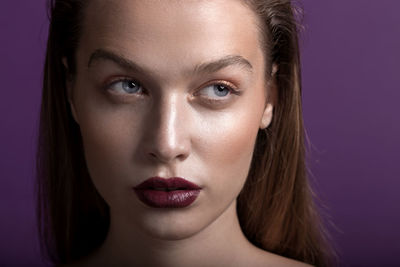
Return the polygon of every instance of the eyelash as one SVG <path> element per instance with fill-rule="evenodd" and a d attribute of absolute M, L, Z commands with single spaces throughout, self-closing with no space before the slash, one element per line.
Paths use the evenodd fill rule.
<path fill-rule="evenodd" d="M 118 83 L 123 82 L 132 82 L 140 85 L 143 90 L 145 90 L 144 89 L 140 82 L 137 81 L 137 80 L 126 77 L 122 77 L 124 78 L 120 78 L 112 79 L 112 80 L 105 83 L 104 89 L 110 91 L 112 91 L 112 86 L 113 86 Z M 130 93 L 125 93 L 128 94 Z M 135 94 L 136 96 L 136 93 Z"/>
<path fill-rule="evenodd" d="M 212 104 L 220 104 L 230 100 L 229 99 L 233 96 L 231 95 L 241 95 L 241 91 L 238 90 L 236 86 L 229 82 L 221 80 L 215 80 L 210 82 L 200 87 L 202 88 L 193 95 L 201 95 L 201 91 L 210 86 L 217 86 L 221 85 L 226 88 L 229 92 L 227 96 L 212 98 L 205 97 L 203 98 L 207 103 Z"/>
<path fill-rule="evenodd" d="M 201 95 L 201 91 L 206 88 L 210 86 L 216 86 L 221 85 L 226 88 L 229 92 L 227 96 L 227 97 L 219 97 L 222 99 L 216 99 L 205 97 L 202 98 L 207 102 L 211 104 L 217 104 L 221 103 L 226 102 L 231 95 L 241 95 L 242 92 L 238 90 L 236 86 L 235 87 L 232 83 L 222 80 L 215 80 L 205 84 L 200 87 L 201 89 L 197 90 L 194 94 L 194 96 L 196 96 Z M 111 87 L 116 84 L 120 82 L 133 82 L 140 85 L 140 86 L 145 93 L 146 90 L 140 82 L 134 79 L 126 77 L 121 77 L 123 78 L 118 78 L 106 83 L 105 88 L 105 90 L 109 90 L 112 91 Z M 131 93 L 136 97 L 139 95 L 143 94 L 143 92 L 141 93 Z M 126 97 L 130 97 L 130 96 L 131 95 L 128 93 L 122 95 L 129 95 Z M 118 94 L 121 95 L 123 94 Z"/>

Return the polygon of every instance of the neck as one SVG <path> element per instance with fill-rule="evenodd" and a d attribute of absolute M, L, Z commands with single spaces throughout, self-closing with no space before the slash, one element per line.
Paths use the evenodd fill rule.
<path fill-rule="evenodd" d="M 140 266 L 207 266 L 211 265 L 218 266 L 232 266 L 235 261 L 236 265 L 239 261 L 238 256 L 245 254 L 244 252 L 254 249 L 253 245 L 246 239 L 240 227 L 236 210 L 236 200 L 216 220 L 199 232 L 188 238 L 177 240 L 169 240 L 153 238 L 139 231 L 119 220 L 112 220 L 107 238 L 103 245 L 93 257 L 94 261 L 104 264 L 110 264 Z"/>

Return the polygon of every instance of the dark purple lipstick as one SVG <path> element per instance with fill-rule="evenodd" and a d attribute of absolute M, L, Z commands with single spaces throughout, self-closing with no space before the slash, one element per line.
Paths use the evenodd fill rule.
<path fill-rule="evenodd" d="M 177 177 L 166 179 L 159 177 L 152 177 L 133 188 L 140 201 L 151 207 L 158 208 L 183 208 L 188 206 L 193 203 L 196 199 L 200 192 L 201 188 L 195 184 L 184 179 L 179 177 Z"/>

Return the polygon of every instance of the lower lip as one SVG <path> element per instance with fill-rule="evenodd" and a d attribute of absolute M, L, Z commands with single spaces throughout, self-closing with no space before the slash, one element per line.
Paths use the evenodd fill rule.
<path fill-rule="evenodd" d="M 182 190 L 168 191 L 170 192 L 164 191 L 155 190 L 147 189 L 134 189 L 135 192 L 140 200 L 147 205 L 151 207 L 158 208 L 183 208 L 188 206 L 192 204 L 196 199 L 200 193 L 200 189 L 194 190 Z"/>

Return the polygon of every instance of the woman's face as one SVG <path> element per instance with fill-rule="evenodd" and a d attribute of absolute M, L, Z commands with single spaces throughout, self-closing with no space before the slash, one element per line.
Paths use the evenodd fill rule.
<path fill-rule="evenodd" d="M 126 223 L 152 236 L 167 239 L 180 239 L 195 234 L 219 218 L 230 207 L 236 204 L 236 199 L 244 184 L 249 170 L 256 138 L 260 127 L 266 127 L 271 120 L 272 108 L 266 101 L 268 83 L 265 79 L 264 56 L 260 45 L 255 16 L 250 9 L 239 1 L 226 0 L 212 1 L 158 1 L 154 0 L 138 1 L 125 0 L 91 1 L 85 13 L 83 32 L 77 54 L 77 75 L 74 83 L 70 87 L 70 101 L 74 117 L 80 127 L 88 169 L 95 186 L 110 207 L 112 220 Z M 202 188 L 196 200 L 188 207 L 167 209 L 150 207 L 141 202 L 134 192 L 133 187 L 154 176 L 166 178 L 173 177 L 182 177 L 198 185 Z"/>

